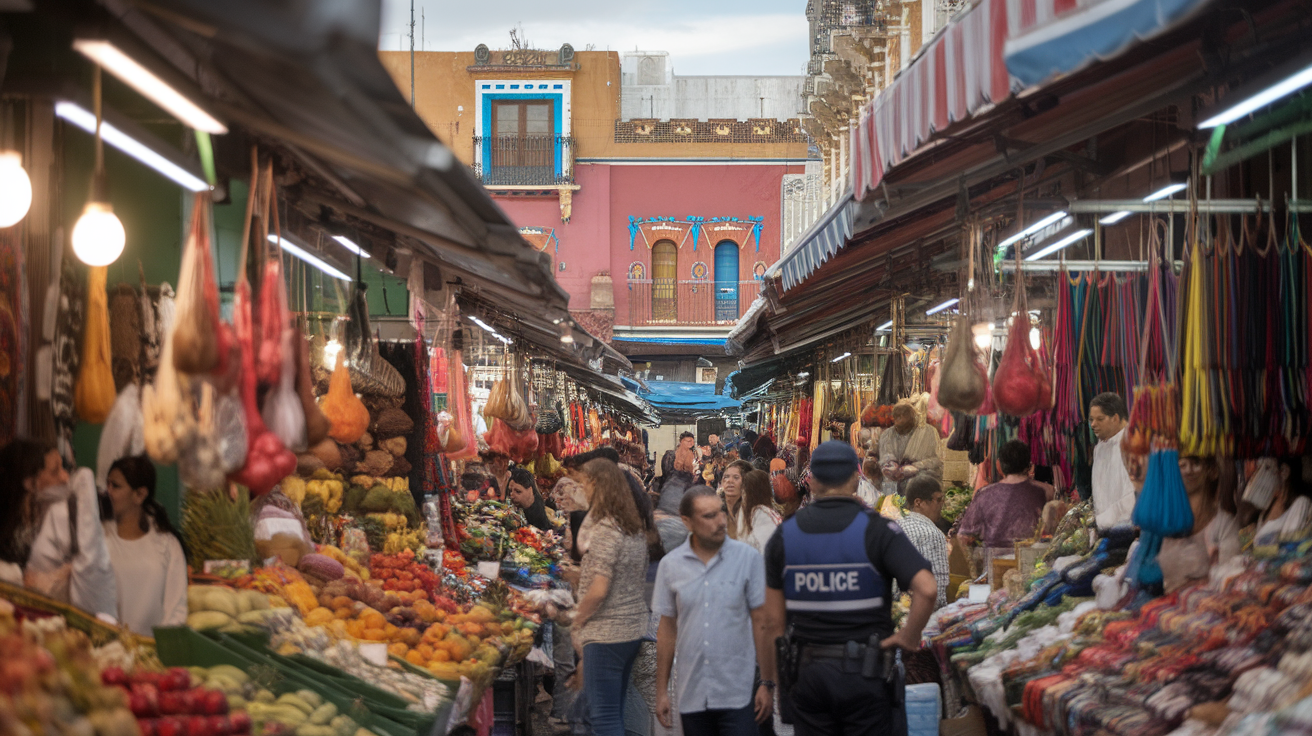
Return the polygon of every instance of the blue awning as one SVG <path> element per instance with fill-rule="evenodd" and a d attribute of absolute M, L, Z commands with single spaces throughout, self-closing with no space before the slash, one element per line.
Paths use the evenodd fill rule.
<path fill-rule="evenodd" d="M 678 413 L 712 413 L 722 411 L 736 410 L 740 408 L 740 402 L 715 393 L 715 384 L 668 381 L 645 381 L 646 389 L 639 392 L 641 397 L 659 411 Z"/>
<path fill-rule="evenodd" d="M 1106 60 L 1116 56 L 1132 46 L 1161 34 L 1186 19 L 1211 0 L 1083 0 L 1076 8 L 1059 14 L 1057 9 L 1063 0 L 1034 0 L 1036 15 L 1047 20 L 1035 23 L 1031 28 L 1009 35 L 1004 48 L 1004 59 L 1009 73 L 1027 87 L 1039 84 L 1053 77 L 1074 72 L 1096 60 Z M 1025 19 L 1016 19 L 1022 25 Z"/>
<path fill-rule="evenodd" d="M 674 337 L 628 336 L 614 335 L 611 340 L 615 341 L 673 345 L 712 346 L 724 347 L 725 343 L 725 338 L 697 337 L 690 337 L 686 338 Z"/>
<path fill-rule="evenodd" d="M 799 284 L 825 262 L 831 258 L 850 241 L 853 233 L 853 215 L 857 205 L 849 192 L 808 231 L 802 235 L 785 256 L 770 269 L 771 275 L 780 275 L 783 290 L 788 290 Z"/>

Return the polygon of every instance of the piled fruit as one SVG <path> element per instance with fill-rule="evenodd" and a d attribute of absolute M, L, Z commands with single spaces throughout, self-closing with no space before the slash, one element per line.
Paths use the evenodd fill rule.
<path fill-rule="evenodd" d="M 308 690 L 285 693 L 278 697 L 270 690 L 258 686 L 239 668 L 228 665 L 220 665 L 208 668 L 194 667 L 182 672 L 191 678 L 191 682 L 201 684 L 223 694 L 233 711 L 244 711 L 243 717 L 261 736 L 372 736 L 371 732 L 360 728 L 350 716 L 340 713 L 336 705 L 324 701 L 318 694 Z"/>
<path fill-rule="evenodd" d="M 132 713 L 127 708 L 127 698 L 120 689 L 103 686 L 99 679 L 89 640 L 79 632 L 64 630 L 47 632 L 38 637 L 23 635 L 11 614 L 13 609 L 6 603 L 7 611 L 0 613 L 0 734 L 74 734 L 90 736 L 137 736 L 138 728 Z"/>
<path fill-rule="evenodd" d="M 119 668 L 111 667 L 100 673 L 103 685 L 120 688 L 125 692 L 132 715 L 136 717 L 142 736 L 231 736 L 251 733 L 251 718 L 243 712 L 230 713 L 229 699 L 223 691 L 194 685 L 191 675 L 185 669 L 174 668 L 162 673 L 139 669 L 129 675 Z"/>
<path fill-rule="evenodd" d="M 216 630 L 225 633 L 241 633 L 253 626 L 261 626 L 270 617 L 290 614 L 290 608 L 271 608 L 269 597 L 263 593 L 253 590 L 236 590 L 222 586 L 189 586 L 188 591 L 188 626 L 199 631 Z"/>
<path fill-rule="evenodd" d="M 423 591 L 431 595 L 440 589 L 441 582 L 439 576 L 425 565 L 416 562 L 415 554 L 408 548 L 398 554 L 373 554 L 370 560 L 370 571 L 373 578 L 382 581 L 383 590 L 406 592 Z"/>

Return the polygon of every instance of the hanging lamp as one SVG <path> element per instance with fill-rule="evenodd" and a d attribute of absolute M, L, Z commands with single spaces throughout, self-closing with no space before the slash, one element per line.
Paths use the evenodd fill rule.
<path fill-rule="evenodd" d="M 12 105 L 6 105 L 5 145 L 0 152 L 0 228 L 7 228 L 21 221 L 29 211 L 32 199 L 32 188 L 30 178 L 22 165 L 21 154 L 12 146 Z"/>
<path fill-rule="evenodd" d="M 96 118 L 95 141 L 95 167 L 92 175 L 89 198 L 82 214 L 75 225 L 71 237 L 74 253 L 82 262 L 90 266 L 106 266 L 114 262 L 123 253 L 126 237 L 122 224 L 115 214 L 108 198 L 107 180 L 104 169 L 103 148 L 101 137 L 102 105 L 101 70 L 97 65 L 93 70 L 93 99 Z"/>

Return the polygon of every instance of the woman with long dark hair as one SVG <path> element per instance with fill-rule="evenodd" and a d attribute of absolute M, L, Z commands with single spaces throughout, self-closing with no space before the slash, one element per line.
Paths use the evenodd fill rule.
<path fill-rule="evenodd" d="M 117 604 L 114 578 L 98 513 L 99 504 L 92 470 L 83 467 L 70 476 L 57 449 L 47 441 L 19 438 L 0 449 L 0 564 L 0 577 L 95 614 L 117 615 Z"/>
<path fill-rule="evenodd" d="M 738 540 L 750 545 L 763 555 L 767 543 L 781 522 L 781 518 L 774 508 L 772 488 L 769 475 L 762 471 L 754 469 L 743 476 L 741 495 L 742 496 Z"/>
<path fill-rule="evenodd" d="M 639 513 L 624 472 L 611 460 L 601 458 L 588 461 L 581 469 L 582 483 L 589 500 L 589 512 L 579 533 L 580 547 L 584 549 L 579 588 L 579 601 L 573 621 L 572 642 L 582 661 L 583 678 L 593 733 L 597 736 L 624 736 L 624 706 L 634 662 L 648 627 L 649 611 L 644 597 L 648 555 L 644 521 Z"/>
<path fill-rule="evenodd" d="M 155 498 L 156 470 L 145 455 L 121 457 L 111 465 L 107 479 L 110 508 L 104 516 L 104 531 L 117 584 L 119 621 L 137 633 L 151 637 L 155 626 L 177 626 L 185 623 L 187 615 L 187 566 L 182 544 L 165 510 Z"/>
<path fill-rule="evenodd" d="M 528 524 L 540 530 L 549 530 L 554 528 L 547 514 L 544 500 L 538 490 L 536 480 L 532 472 L 521 466 L 511 469 L 507 485 L 508 489 L 506 497 L 511 503 L 522 511 Z"/>

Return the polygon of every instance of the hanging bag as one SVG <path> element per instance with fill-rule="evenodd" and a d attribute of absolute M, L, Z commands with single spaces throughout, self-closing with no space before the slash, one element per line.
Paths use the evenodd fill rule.
<path fill-rule="evenodd" d="M 111 339 L 108 313 L 107 278 L 107 267 L 94 267 L 89 270 L 88 283 L 88 299 L 80 369 L 75 391 L 75 408 L 79 417 L 84 421 L 93 424 L 103 424 L 108 417 L 117 398 L 111 363 Z"/>
<path fill-rule="evenodd" d="M 197 194 L 193 201 L 192 219 L 180 275 L 174 322 L 174 366 L 179 371 L 191 374 L 204 374 L 219 370 L 226 361 L 227 346 L 225 336 L 220 325 L 217 285 L 214 278 L 210 246 L 209 225 L 210 204 L 207 194 Z"/>
<path fill-rule="evenodd" d="M 1014 316 L 1002 357 L 992 385 L 994 406 L 1005 414 L 1020 418 L 1050 406 L 1051 396 L 1051 384 L 1039 353 L 1031 346 L 1029 336 L 1030 326 L 1023 272 L 1018 266 L 1016 273 L 1016 292 L 1014 308 Z"/>
<path fill-rule="evenodd" d="M 945 357 L 939 370 L 937 402 L 946 409 L 972 415 L 978 411 L 985 398 L 988 388 L 987 375 L 982 356 L 975 343 L 967 318 L 963 315 L 957 318 L 949 337 Z"/>

